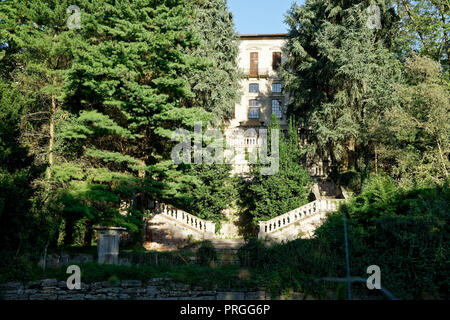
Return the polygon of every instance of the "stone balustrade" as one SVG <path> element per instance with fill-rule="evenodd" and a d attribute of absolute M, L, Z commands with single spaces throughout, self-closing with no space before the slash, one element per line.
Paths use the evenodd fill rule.
<path fill-rule="evenodd" d="M 260 67 L 256 72 L 256 70 L 252 70 L 249 68 L 242 68 L 241 71 L 248 77 L 263 77 L 261 78 L 269 77 L 273 77 L 277 76 L 277 72 L 274 71 L 269 68 L 264 68 Z"/>
<path fill-rule="evenodd" d="M 166 215 L 165 216 L 175 220 L 183 225 L 201 233 L 214 234 L 215 232 L 215 223 L 205 220 L 199 218 L 182 210 L 178 209 L 166 204 L 157 202 L 155 204 L 155 213 Z"/>
<path fill-rule="evenodd" d="M 340 203 L 346 200 L 336 200 L 334 199 L 330 200 L 317 200 L 309 203 L 301 207 L 295 209 L 289 212 L 267 221 L 259 221 L 259 230 L 258 239 L 265 239 L 267 235 L 271 234 L 295 223 L 301 223 L 304 219 L 318 214 L 323 214 L 328 212 L 332 212 L 337 210 Z"/>
<path fill-rule="evenodd" d="M 328 165 L 324 165 L 322 162 L 319 162 L 315 163 L 310 163 L 306 164 L 306 167 L 309 174 L 313 177 L 326 177 L 328 174 L 330 169 Z"/>

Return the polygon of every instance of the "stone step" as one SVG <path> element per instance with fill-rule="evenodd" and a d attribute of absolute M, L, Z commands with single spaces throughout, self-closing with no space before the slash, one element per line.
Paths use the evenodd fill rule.
<path fill-rule="evenodd" d="M 213 239 L 211 241 L 214 246 L 217 250 L 226 250 L 233 249 L 237 250 L 245 244 L 245 241 L 242 239 Z"/>

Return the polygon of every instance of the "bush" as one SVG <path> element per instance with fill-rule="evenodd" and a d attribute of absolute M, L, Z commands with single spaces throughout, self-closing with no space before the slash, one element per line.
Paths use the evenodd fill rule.
<path fill-rule="evenodd" d="M 238 251 L 238 256 L 240 263 L 242 266 L 263 268 L 267 266 L 268 268 L 271 260 L 270 257 L 270 250 L 264 245 L 262 241 L 254 238 L 250 238 Z"/>
<path fill-rule="evenodd" d="M 252 216 L 255 226 L 258 221 L 263 221 L 271 219 L 308 203 L 308 199 L 311 192 L 312 182 L 311 178 L 305 168 L 301 164 L 304 158 L 304 154 L 299 148 L 298 135 L 293 123 L 291 120 L 286 137 L 282 132 L 279 138 L 279 166 L 277 174 L 268 174 L 263 170 L 269 168 L 261 163 L 251 165 L 250 178 L 243 188 L 243 196 L 241 200 L 241 205 L 248 210 L 248 214 Z M 273 115 L 269 129 L 268 136 L 267 151 L 271 150 L 271 135 L 274 130 L 280 130 L 279 120 Z"/>
<path fill-rule="evenodd" d="M 202 243 L 201 247 L 197 250 L 196 255 L 197 259 L 197 263 L 200 265 L 206 266 L 211 265 L 211 263 L 217 260 L 217 253 L 215 248 L 211 242 L 210 241 L 206 241 Z"/>
<path fill-rule="evenodd" d="M 355 171 L 348 171 L 346 172 L 341 174 L 338 178 L 338 183 L 352 192 L 358 193 L 361 191 L 362 183 L 362 179 L 361 174 Z"/>
<path fill-rule="evenodd" d="M 449 244 L 449 217 L 450 190 L 448 185 L 406 190 L 396 187 L 394 182 L 385 176 L 374 176 L 364 185 L 362 193 L 329 218 L 316 232 L 320 249 L 325 256 L 325 260 L 330 267 L 330 272 L 344 273 L 344 238 L 342 215 L 346 214 L 349 218 L 348 223 L 349 244 L 352 275 L 365 277 L 367 266 L 377 265 L 382 269 L 383 286 L 392 292 L 399 299 L 448 298 L 450 275 L 448 268 Z"/>

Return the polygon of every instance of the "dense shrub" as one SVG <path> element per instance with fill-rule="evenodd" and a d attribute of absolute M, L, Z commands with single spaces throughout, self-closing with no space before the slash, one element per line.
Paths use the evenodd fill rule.
<path fill-rule="evenodd" d="M 200 265 L 207 266 L 211 264 L 213 262 L 217 260 L 217 253 L 215 248 L 211 242 L 209 241 L 204 241 L 200 247 L 196 252 L 197 262 Z"/>
<path fill-rule="evenodd" d="M 326 222 L 317 230 L 315 239 L 300 239 L 284 244 L 280 244 L 269 247 L 256 240 L 251 240 L 239 250 L 238 255 L 243 265 L 253 267 L 260 270 L 271 271 L 279 275 L 275 282 L 284 288 L 293 288 L 321 296 L 331 289 L 341 291 L 339 284 L 320 280 L 324 277 L 345 278 L 346 272 L 345 247 L 343 213 L 347 216 L 351 276 L 367 278 L 367 268 L 372 265 L 378 265 L 381 269 L 382 286 L 390 291 L 398 298 L 403 299 L 448 298 L 450 280 L 449 257 L 449 215 L 450 191 L 448 185 L 419 189 L 405 190 L 398 188 L 390 178 L 383 176 L 372 176 L 364 186 L 361 194 L 328 218 Z M 381 292 L 368 291 L 364 284 L 352 284 L 353 292 L 360 297 L 369 296 L 382 298 Z"/>
<path fill-rule="evenodd" d="M 254 239 L 249 239 L 244 246 L 241 247 L 238 251 L 238 256 L 241 265 L 251 267 L 255 267 L 263 268 L 270 266 L 270 250 L 264 246 L 264 245 L 261 241 Z"/>
<path fill-rule="evenodd" d="M 344 261 L 344 236 L 342 220 L 342 214 L 349 216 L 348 225 L 351 266 L 353 275 L 365 277 L 367 266 L 378 265 L 382 271 L 382 284 L 400 298 L 410 299 L 435 298 L 448 298 L 450 277 L 448 265 L 449 249 L 449 215 L 450 191 L 448 185 L 406 190 L 396 187 L 393 181 L 386 177 L 375 176 L 365 185 L 361 194 L 335 214 L 316 232 L 320 247 L 324 252 L 331 276 L 344 275 L 343 262 L 338 269 L 335 261 Z"/>
<path fill-rule="evenodd" d="M 303 151 L 298 148 L 299 144 L 297 131 L 291 120 L 286 135 L 280 132 L 279 144 L 278 163 L 279 167 L 277 171 L 270 175 L 263 171 L 267 166 L 260 163 L 251 166 L 250 178 L 243 188 L 241 202 L 242 206 L 248 210 L 248 214 L 252 216 L 254 222 L 268 220 L 282 214 L 308 203 L 308 198 L 310 194 L 312 185 L 311 178 L 301 163 L 304 158 Z M 278 119 L 273 115 L 267 135 L 268 139 L 267 147 L 268 153 L 271 149 L 271 133 L 275 130 L 280 130 L 280 125 Z M 273 158 L 277 154 L 271 154 Z"/>
<path fill-rule="evenodd" d="M 361 191 L 362 183 L 362 178 L 360 173 L 353 170 L 350 170 L 339 175 L 338 179 L 338 183 L 342 186 L 353 192 L 358 193 Z"/>

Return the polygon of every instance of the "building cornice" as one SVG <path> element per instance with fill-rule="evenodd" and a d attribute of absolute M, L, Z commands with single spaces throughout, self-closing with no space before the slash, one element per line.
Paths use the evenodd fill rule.
<path fill-rule="evenodd" d="M 268 39 L 285 39 L 287 38 L 287 34 L 285 33 L 279 33 L 277 34 L 245 34 L 239 35 L 239 37 L 241 40 L 245 40 Z"/>

